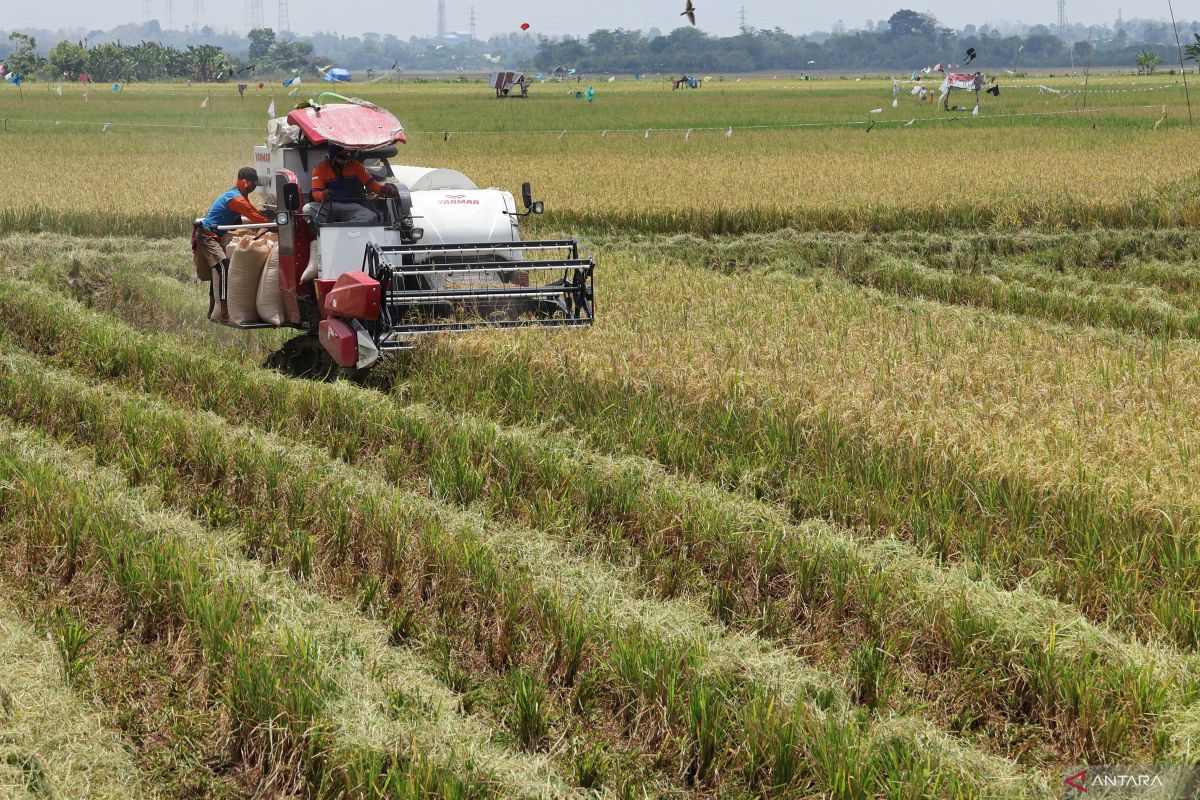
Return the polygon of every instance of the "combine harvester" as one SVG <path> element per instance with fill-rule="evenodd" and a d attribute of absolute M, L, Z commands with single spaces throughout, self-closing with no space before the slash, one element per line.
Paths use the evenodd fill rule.
<path fill-rule="evenodd" d="M 527 241 L 521 238 L 520 218 L 543 212 L 543 203 L 532 199 L 529 182 L 523 185 L 523 211 L 518 210 L 511 192 L 493 188 L 481 189 L 459 171 L 390 164 L 405 136 L 401 123 L 389 112 L 368 102 L 327 94 L 269 123 L 267 145 L 255 148 L 255 166 L 268 193 L 267 208 L 275 211 L 275 224 L 227 226 L 224 230 L 276 228 L 278 235 L 279 280 L 284 311 L 283 324 L 255 323 L 232 326 L 242 328 L 291 327 L 303 332 L 271 360 L 277 365 L 299 374 L 329 374 L 336 365 L 345 376 L 365 370 L 389 352 L 412 347 L 421 336 L 483 328 L 509 329 L 532 326 L 584 326 L 593 323 L 593 262 L 574 239 Z M 313 169 L 325 156 L 330 143 L 347 148 L 379 182 L 396 184 L 399 196 L 359 200 L 378 214 L 378 224 L 318 223 L 304 211 Z M 338 101 L 321 104 L 328 96 Z"/>

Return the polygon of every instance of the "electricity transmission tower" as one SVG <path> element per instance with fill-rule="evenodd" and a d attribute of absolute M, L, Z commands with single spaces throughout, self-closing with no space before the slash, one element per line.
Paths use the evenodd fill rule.
<path fill-rule="evenodd" d="M 469 39 L 470 44 L 474 44 L 476 36 L 476 19 L 474 7 L 470 6 Z"/>
<path fill-rule="evenodd" d="M 446 12 L 445 5 L 445 0 L 438 0 L 437 13 L 437 40 L 444 41 L 446 33 L 446 27 L 445 16 Z"/>
<path fill-rule="evenodd" d="M 279 0 L 278 7 L 278 33 L 282 33 L 286 31 L 290 31 L 290 22 L 288 6 L 288 0 Z"/>
<path fill-rule="evenodd" d="M 262 0 L 247 0 L 246 11 L 246 22 L 248 29 L 254 29 L 263 27 L 263 7 Z"/>
<path fill-rule="evenodd" d="M 153 5 L 152 0 L 145 0 L 144 5 L 144 13 L 145 21 L 150 21 L 153 17 Z"/>
<path fill-rule="evenodd" d="M 1066 40 L 1069 35 L 1066 13 L 1066 0 L 1058 0 L 1058 24 L 1060 37 Z"/>
<path fill-rule="evenodd" d="M 740 24 L 739 29 L 741 33 L 745 34 L 747 30 L 745 7 L 742 5 L 740 11 Z"/>
<path fill-rule="evenodd" d="M 194 32 L 199 32 L 201 25 L 200 21 L 204 11 L 204 4 L 203 0 L 193 0 L 192 13 L 192 26 Z"/>

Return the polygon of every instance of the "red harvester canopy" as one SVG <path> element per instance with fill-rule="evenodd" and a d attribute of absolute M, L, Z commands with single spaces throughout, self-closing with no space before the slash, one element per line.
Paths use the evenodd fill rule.
<path fill-rule="evenodd" d="M 382 108 L 352 104 L 332 103 L 316 108 L 309 107 L 292 110 L 288 115 L 288 122 L 299 127 L 313 145 L 335 144 L 352 149 L 371 149 L 388 146 L 396 142 L 406 143 L 402 125 L 396 117 Z"/>

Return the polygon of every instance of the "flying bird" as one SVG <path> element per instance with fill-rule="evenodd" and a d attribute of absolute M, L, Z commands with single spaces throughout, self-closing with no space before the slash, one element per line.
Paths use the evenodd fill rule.
<path fill-rule="evenodd" d="M 685 11 L 681 12 L 680 16 L 686 16 L 691 24 L 695 26 L 695 9 L 692 0 L 687 0 Z"/>

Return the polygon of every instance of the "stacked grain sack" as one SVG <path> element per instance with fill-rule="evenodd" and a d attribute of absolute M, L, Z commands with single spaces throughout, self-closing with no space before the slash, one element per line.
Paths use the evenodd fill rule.
<path fill-rule="evenodd" d="M 277 244 L 268 257 L 260 282 L 256 302 L 257 312 L 262 321 L 281 326 L 286 321 L 281 288 L 279 281 L 279 256 Z M 316 278 L 318 274 L 319 256 L 319 241 L 314 239 L 310 244 L 309 258 L 308 263 L 300 279 L 301 284 Z"/>
<path fill-rule="evenodd" d="M 259 283 L 255 302 L 257 313 L 262 321 L 278 326 L 284 324 L 284 310 L 281 289 L 279 279 L 279 251 L 278 246 L 276 242 L 271 249 L 266 261 Z"/>
<path fill-rule="evenodd" d="M 275 236 L 262 235 L 258 237 L 244 236 L 233 239 L 227 247 L 226 252 L 229 260 L 227 297 L 230 322 L 236 325 L 251 324 L 261 322 L 256 303 L 261 277 L 268 259 L 275 247 Z M 215 305 L 211 319 L 219 320 L 219 305 Z M 214 272 L 214 280 L 219 282 L 214 288 L 219 291 L 220 277 Z"/>

